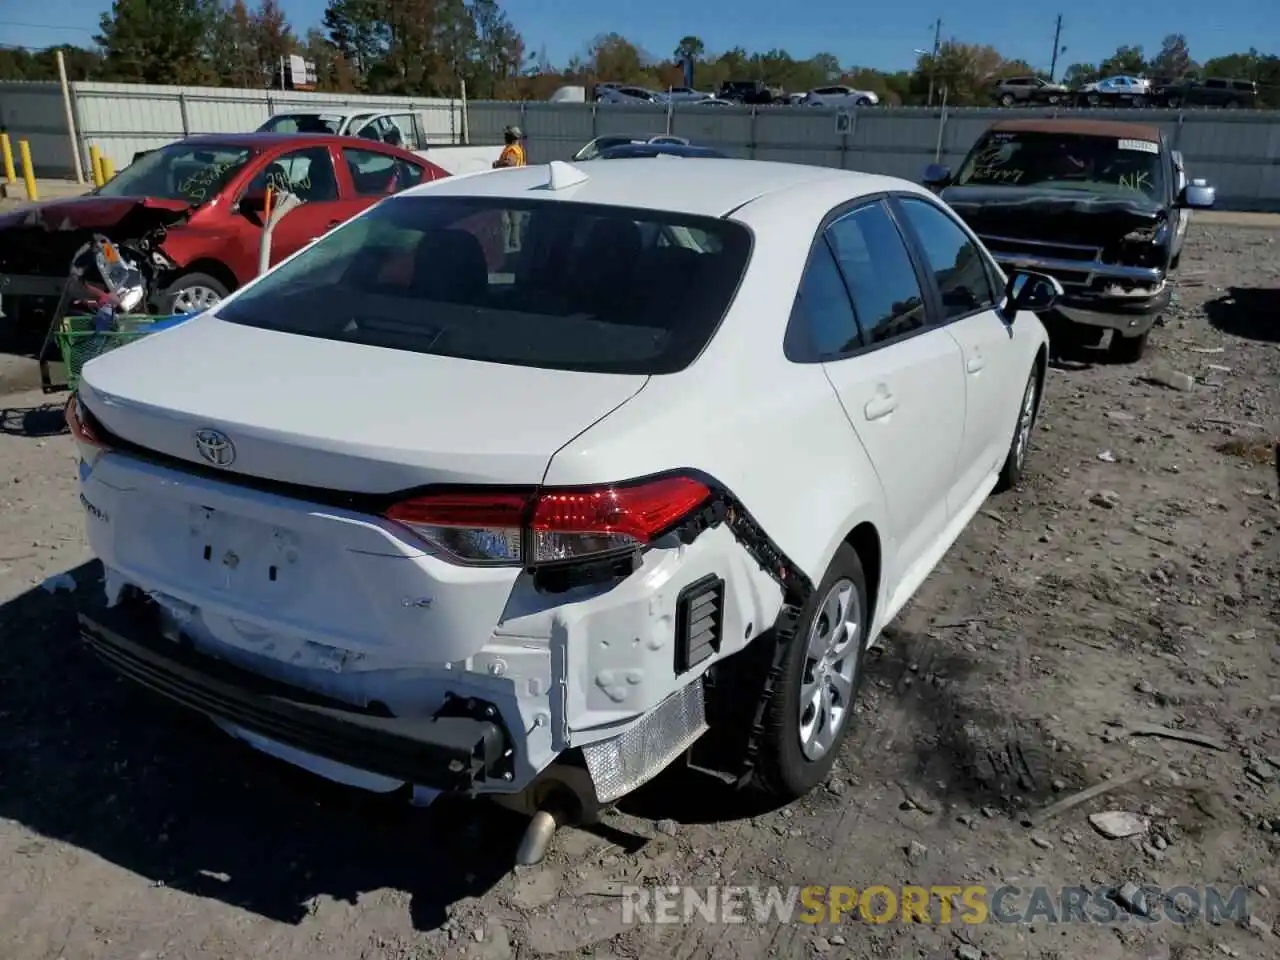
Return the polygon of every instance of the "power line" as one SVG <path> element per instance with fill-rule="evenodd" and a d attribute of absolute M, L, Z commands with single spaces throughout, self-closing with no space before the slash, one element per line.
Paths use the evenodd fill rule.
<path fill-rule="evenodd" d="M 76 32 L 93 34 L 98 32 L 92 28 L 62 25 L 42 24 L 4 20 L 0 20 L 0 26 L 16 27 L 30 29 L 38 29 Z"/>

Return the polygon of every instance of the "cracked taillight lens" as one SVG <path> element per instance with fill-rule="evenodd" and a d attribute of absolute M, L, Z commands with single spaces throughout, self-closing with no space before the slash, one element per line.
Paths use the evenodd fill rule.
<path fill-rule="evenodd" d="M 644 546 L 676 525 L 711 497 L 710 488 L 695 478 L 679 475 L 596 487 L 510 491 L 479 488 L 428 494 L 394 505 L 385 517 L 409 528 L 433 546 L 464 563 L 530 566 L 602 555 Z"/>

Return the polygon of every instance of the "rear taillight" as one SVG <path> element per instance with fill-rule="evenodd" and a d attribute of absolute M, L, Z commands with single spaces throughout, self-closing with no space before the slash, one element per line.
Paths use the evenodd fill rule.
<path fill-rule="evenodd" d="M 463 563 L 530 566 L 621 552 L 643 546 L 672 529 L 708 500 L 712 492 L 705 483 L 688 476 L 668 476 L 620 484 L 586 488 L 546 488 L 538 490 L 487 490 L 483 488 L 427 494 L 395 505 L 384 514 L 388 519 L 407 526 L 426 541 Z"/>
<path fill-rule="evenodd" d="M 64 419 L 74 439 L 84 447 L 91 448 L 101 451 L 109 450 L 109 445 L 95 432 L 91 416 L 84 408 L 77 393 L 73 392 L 69 398 L 64 411 Z"/>

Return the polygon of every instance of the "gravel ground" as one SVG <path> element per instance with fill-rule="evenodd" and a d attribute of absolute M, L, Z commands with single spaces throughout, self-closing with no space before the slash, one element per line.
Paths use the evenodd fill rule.
<path fill-rule="evenodd" d="M 755 957 L 1172 958 L 1280 956 L 1280 737 L 1280 513 L 1272 454 L 1280 385 L 1280 228 L 1195 225 L 1175 309 L 1141 364 L 1123 368 L 1074 358 L 1053 370 L 1025 488 L 991 501 L 891 629 L 870 667 L 856 732 L 828 786 L 787 810 L 761 810 L 686 773 L 671 774 L 623 804 L 597 831 L 562 830 L 545 864 L 512 871 L 509 861 L 523 822 L 484 805 L 410 809 L 327 785 L 241 747 L 202 722 L 114 680 L 78 647 L 74 603 L 98 580 L 81 536 L 71 445 L 39 392 L 15 391 L 17 360 L 0 357 L 0 935 L 5 960 L 198 957 L 523 958 L 542 955 L 744 960 Z M 1050 886 L 1251 887 L 1243 923 L 1139 923 L 1123 908 L 1113 923 L 866 924 L 627 925 L 616 886 L 630 883 L 781 884 Z M 1144 820 L 1136 837 L 1109 840 L 1090 825 L 1091 813 L 1128 812 Z M 1082 789 L 1131 776 L 1126 783 L 1051 818 L 1039 812 Z M 70 570 L 79 589 L 50 594 L 40 582 Z M 1201 742 L 1135 733 L 1154 724 Z"/>

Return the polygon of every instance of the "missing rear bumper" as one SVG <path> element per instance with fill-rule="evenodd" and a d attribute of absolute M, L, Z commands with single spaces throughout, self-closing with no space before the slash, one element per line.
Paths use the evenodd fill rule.
<path fill-rule="evenodd" d="M 471 699 L 454 698 L 432 717 L 394 717 L 316 696 L 247 671 L 163 637 L 146 607 L 131 603 L 79 615 L 81 636 L 93 651 L 116 672 L 200 713 L 326 760 L 447 793 L 470 793 L 487 783 L 510 781 L 513 756 L 511 741 L 496 708 Z"/>

